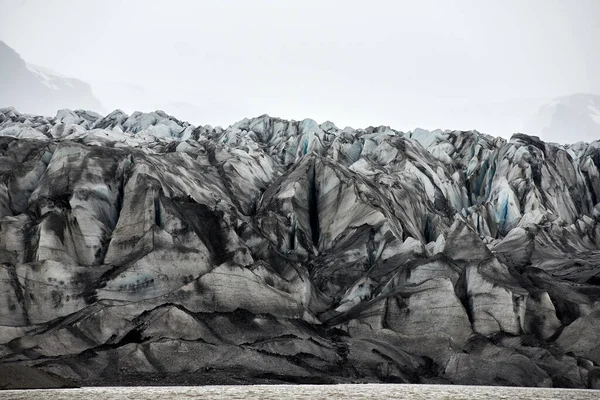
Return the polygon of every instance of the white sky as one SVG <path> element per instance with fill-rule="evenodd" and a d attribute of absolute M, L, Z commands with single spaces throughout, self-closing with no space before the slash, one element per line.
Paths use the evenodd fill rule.
<path fill-rule="evenodd" d="M 474 129 L 504 136 L 522 127 L 516 114 L 528 107 L 538 108 L 542 100 L 577 92 L 600 93 L 600 0 L 392 0 L 388 1 L 266 0 L 213 0 L 209 1 L 159 0 L 0 0 L 0 37 L 27 61 L 90 82 L 107 109 L 138 107 L 122 92 L 124 87 L 139 87 L 143 98 L 153 105 L 182 102 L 194 104 L 199 115 L 194 123 L 227 125 L 241 119 L 262 114 L 298 119 L 309 117 L 321 122 L 329 119 L 339 126 L 389 125 L 397 129 L 428 128 Z"/>

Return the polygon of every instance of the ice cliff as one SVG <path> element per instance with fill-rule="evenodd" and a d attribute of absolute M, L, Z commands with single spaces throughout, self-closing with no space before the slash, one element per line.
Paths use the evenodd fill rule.
<path fill-rule="evenodd" d="M 82 384 L 115 383 L 122 376 L 167 378 L 174 374 L 236 373 L 250 381 L 266 378 L 298 382 L 371 381 L 578 387 L 595 387 L 600 384 L 600 142 L 560 146 L 518 133 L 508 141 L 475 132 L 417 130 L 405 133 L 382 127 L 353 130 L 311 120 L 288 121 L 266 116 L 240 121 L 226 129 L 190 125 L 162 112 L 126 114 L 118 110 L 106 116 L 80 110 L 60 110 L 55 118 L 26 115 L 8 107 L 0 111 L 0 363 L 33 367 Z"/>

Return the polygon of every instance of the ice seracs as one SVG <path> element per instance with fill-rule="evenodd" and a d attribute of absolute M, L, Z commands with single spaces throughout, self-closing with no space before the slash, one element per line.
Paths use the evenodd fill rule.
<path fill-rule="evenodd" d="M 264 115 L 243 120 L 227 128 L 192 125 L 160 111 L 127 115 L 119 109 L 105 116 L 82 110 L 60 110 L 55 117 L 41 117 L 0 108 L 0 362 L 28 365 L 83 383 L 113 383 L 118 374 L 130 374 L 143 381 L 153 374 L 177 374 L 184 371 L 233 370 L 251 381 L 266 377 L 296 382 L 340 382 L 358 380 L 590 387 L 597 384 L 597 342 L 593 328 L 598 321 L 600 240 L 600 142 L 556 145 L 519 133 L 507 141 L 472 131 L 396 131 L 388 127 L 338 128 L 332 122 L 289 121 Z"/>

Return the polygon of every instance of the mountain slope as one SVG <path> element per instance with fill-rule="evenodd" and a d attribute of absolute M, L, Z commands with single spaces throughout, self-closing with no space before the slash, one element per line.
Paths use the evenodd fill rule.
<path fill-rule="evenodd" d="M 58 109 L 79 107 L 99 112 L 103 112 L 102 106 L 92 93 L 90 86 L 86 83 L 76 79 L 64 77 L 44 68 L 28 64 L 12 49 L 0 40 L 0 107 L 13 106 L 24 112 L 33 114 L 54 115 Z"/>
<path fill-rule="evenodd" d="M 516 135 L 509 141 L 473 132 L 416 130 L 405 134 L 386 127 L 340 130 L 331 122 L 288 121 L 266 116 L 241 121 L 225 129 L 190 125 L 162 112 L 125 114 L 117 110 L 105 117 L 90 112 L 61 110 L 55 118 L 32 117 L 4 108 L 0 113 L 0 362 L 35 367 L 81 384 L 117 384 L 121 382 L 173 382 L 181 373 L 241 378 L 253 382 L 269 379 L 302 382 L 395 381 L 578 387 L 598 386 L 599 265 L 600 245 L 600 142 L 559 147 L 525 135 Z"/>
<path fill-rule="evenodd" d="M 576 94 L 568 96 L 560 97 L 541 107 L 539 111 L 526 122 L 525 131 L 532 135 L 537 135 L 548 142 L 567 143 L 572 143 L 578 141 L 584 141 L 588 142 L 600 139 L 600 96 L 589 94 Z"/>

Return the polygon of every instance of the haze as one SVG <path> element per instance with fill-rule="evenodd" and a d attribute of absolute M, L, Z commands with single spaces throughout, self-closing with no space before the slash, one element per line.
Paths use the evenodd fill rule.
<path fill-rule="evenodd" d="M 241 1 L 133 1 L 0 0 L 0 38 L 20 53 L 24 60 L 88 82 L 107 110 L 121 108 L 127 112 L 152 107 L 187 108 L 188 119 L 195 124 L 228 125 L 240 119 L 265 114 L 292 119 L 312 118 L 320 122 L 331 120 L 339 126 L 389 125 L 397 129 L 434 128 L 473 129 L 505 137 L 522 129 L 523 118 L 547 99 L 578 92 L 600 93 L 600 23 L 600 0 L 572 0 L 484 1 L 480 0 L 432 1 Z"/>

